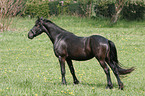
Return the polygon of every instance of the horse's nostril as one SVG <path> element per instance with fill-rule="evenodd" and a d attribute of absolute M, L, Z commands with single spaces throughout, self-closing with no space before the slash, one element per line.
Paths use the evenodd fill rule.
<path fill-rule="evenodd" d="M 32 37 L 28 36 L 29 39 L 33 39 L 35 37 Z"/>
<path fill-rule="evenodd" d="M 28 38 L 31 39 L 35 38 L 34 37 L 32 32 L 29 32 L 28 34 Z"/>

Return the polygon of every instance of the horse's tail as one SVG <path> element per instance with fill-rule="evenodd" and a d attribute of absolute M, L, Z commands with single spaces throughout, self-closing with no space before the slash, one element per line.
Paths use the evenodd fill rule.
<path fill-rule="evenodd" d="M 121 68 L 120 64 L 117 57 L 117 51 L 115 45 L 112 41 L 109 41 L 110 51 L 110 60 L 114 65 L 115 63 L 115 65 L 117 68 L 120 75 L 123 75 L 131 73 L 134 69 L 134 67 L 127 69 L 125 69 Z"/>

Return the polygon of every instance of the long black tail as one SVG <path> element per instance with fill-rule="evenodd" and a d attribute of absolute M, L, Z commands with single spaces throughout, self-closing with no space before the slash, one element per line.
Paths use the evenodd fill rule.
<path fill-rule="evenodd" d="M 118 60 L 117 55 L 117 51 L 115 45 L 112 41 L 109 41 L 110 51 L 110 59 L 113 64 L 115 64 L 118 69 L 119 74 L 122 75 L 128 74 L 132 72 L 134 69 L 134 67 L 127 69 L 121 68 L 121 67 Z"/>

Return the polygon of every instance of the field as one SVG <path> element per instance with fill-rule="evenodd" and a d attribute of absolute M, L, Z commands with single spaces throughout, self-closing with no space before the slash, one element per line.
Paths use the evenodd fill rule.
<path fill-rule="evenodd" d="M 96 59 L 90 59 L 92 60 L 82 62 L 78 61 L 73 61 L 76 73 L 76 75 L 80 81 L 80 85 L 73 85 L 73 80 L 66 63 L 66 75 L 67 85 L 61 85 L 61 80 L 60 67 L 58 61 L 53 52 L 53 48 L 52 44 L 46 34 L 43 34 L 30 41 L 27 37 L 28 31 L 32 28 L 35 22 L 36 18 L 32 19 L 26 18 L 14 18 L 13 23 L 11 26 L 12 31 L 8 31 L 6 32 L 0 33 L 0 96 L 74 96 L 120 96 L 141 96 L 145 95 L 145 21 L 131 21 L 133 22 L 122 21 L 118 22 L 115 26 L 112 27 L 108 25 L 109 20 L 96 19 L 82 18 L 66 16 L 54 17 L 48 18 L 59 26 L 79 36 L 89 36 L 94 34 L 98 34 L 103 36 L 113 41 L 117 48 L 119 61 L 121 62 L 123 67 L 129 68 L 134 66 L 137 69 L 125 77 L 122 76 L 121 79 L 124 84 L 124 91 L 118 90 L 118 85 L 116 79 L 114 75 L 111 70 L 111 76 L 114 87 L 112 90 L 108 89 L 105 89 L 106 85 L 106 77 L 104 72 Z"/>

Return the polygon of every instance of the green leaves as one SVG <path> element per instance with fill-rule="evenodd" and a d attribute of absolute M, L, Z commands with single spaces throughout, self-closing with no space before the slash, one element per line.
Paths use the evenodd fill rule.
<path fill-rule="evenodd" d="M 49 10 L 48 1 L 44 1 L 46 0 L 40 2 L 36 2 L 26 3 L 25 15 L 30 15 L 31 17 L 35 17 L 39 16 L 39 17 L 43 16 L 44 17 L 48 17 L 49 13 Z"/>

